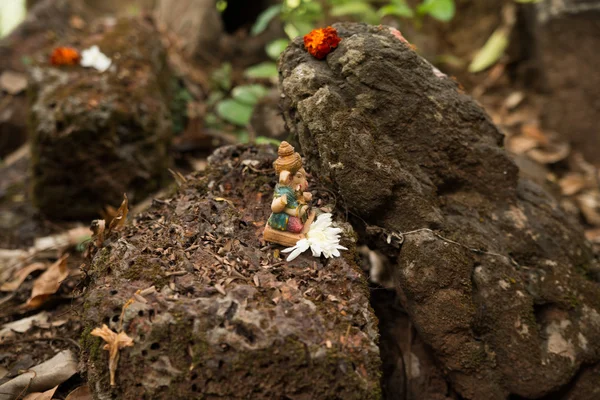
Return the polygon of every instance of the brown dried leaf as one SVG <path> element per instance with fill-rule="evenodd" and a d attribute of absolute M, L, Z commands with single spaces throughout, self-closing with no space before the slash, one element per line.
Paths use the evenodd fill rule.
<path fill-rule="evenodd" d="M 69 24 L 72 28 L 80 30 L 82 30 L 86 25 L 85 21 L 79 16 L 77 15 L 72 15 L 69 20 Z"/>
<path fill-rule="evenodd" d="M 507 142 L 507 147 L 510 152 L 516 154 L 522 154 L 528 151 L 533 149 L 538 146 L 538 142 L 534 139 L 529 137 L 523 136 L 516 136 L 511 138 Z"/>
<path fill-rule="evenodd" d="M 171 169 L 168 169 L 168 170 L 175 180 L 177 185 L 180 186 L 181 186 L 187 182 L 187 180 L 179 171 L 175 171 Z"/>
<path fill-rule="evenodd" d="M 569 155 L 570 151 L 570 145 L 565 142 L 564 143 L 548 145 L 543 148 L 539 148 L 533 149 L 527 152 L 528 157 L 539 163 L 544 164 L 552 164 L 560 161 L 564 159 Z"/>
<path fill-rule="evenodd" d="M 107 344 L 102 348 L 109 351 L 109 362 L 110 382 L 111 386 L 115 386 L 115 375 L 117 367 L 119 355 L 119 350 L 125 347 L 133 346 L 133 339 L 128 336 L 125 332 L 119 332 L 118 334 L 110 329 L 107 325 L 103 324 L 102 328 L 96 328 L 92 330 L 91 335 L 101 337 Z"/>
<path fill-rule="evenodd" d="M 217 283 L 214 286 L 217 291 L 221 294 L 225 296 L 227 294 L 224 288 L 221 284 Z"/>
<path fill-rule="evenodd" d="M 577 202 L 582 213 L 585 219 L 588 223 L 596 226 L 600 226 L 600 217 L 599 208 L 600 202 L 598 196 L 588 192 L 589 193 L 583 193 L 577 196 Z"/>
<path fill-rule="evenodd" d="M 21 269 L 15 273 L 12 280 L 8 282 L 6 282 L 0 286 L 0 291 L 5 291 L 10 292 L 14 291 L 20 287 L 20 286 L 32 272 L 39 270 L 47 269 L 44 263 L 35 262 L 37 263 L 30 264 Z"/>
<path fill-rule="evenodd" d="M 65 399 L 66 400 L 92 400 L 93 398 L 91 394 L 91 392 L 87 384 L 85 384 L 85 385 L 77 387 L 75 390 L 71 391 Z"/>
<path fill-rule="evenodd" d="M 525 136 L 535 140 L 542 145 L 549 145 L 549 140 L 546 134 L 539 128 L 538 124 L 534 123 L 530 123 L 528 124 L 524 124 L 521 128 L 521 133 Z"/>
<path fill-rule="evenodd" d="M 58 387 L 59 386 L 55 386 L 55 387 L 44 392 L 30 393 L 22 399 L 25 400 L 51 400 Z"/>
<path fill-rule="evenodd" d="M 576 194 L 582 190 L 586 186 L 586 182 L 585 178 L 581 175 L 576 173 L 569 173 L 562 178 L 558 183 L 561 189 L 562 195 L 570 196 Z"/>
<path fill-rule="evenodd" d="M 31 295 L 25 306 L 29 308 L 36 308 L 40 306 L 53 294 L 58 290 L 63 280 L 67 278 L 69 274 L 66 261 L 68 257 L 68 254 L 62 257 L 53 264 L 39 277 L 35 281 Z"/>
<path fill-rule="evenodd" d="M 36 238 L 34 241 L 34 249 L 38 252 L 55 249 L 63 249 L 77 245 L 83 241 L 88 239 L 90 234 L 90 229 L 86 227 L 77 227 L 60 233 L 48 236 Z"/>
<path fill-rule="evenodd" d="M 92 237 L 93 243 L 96 248 L 100 248 L 104 242 L 105 234 L 105 229 L 106 223 L 104 219 L 97 220 L 93 220 L 91 224 L 90 229 L 92 232 Z"/>
<path fill-rule="evenodd" d="M 24 333 L 31 329 L 32 327 L 36 326 L 40 326 L 48 321 L 49 315 L 46 311 L 43 311 L 38 314 L 5 324 L 4 324 L 0 330 L 0 341 L 4 338 L 13 333 Z"/>
<path fill-rule="evenodd" d="M 78 372 L 78 362 L 76 356 L 69 350 L 63 350 L 50 359 L 42 363 L 32 367 L 19 375 L 0 385 L 0 392 L 2 395 L 1 399 L 16 399 L 27 390 L 34 392 L 38 392 L 61 384 Z"/>
<path fill-rule="evenodd" d="M 92 400 L 93 398 L 89 389 L 88 385 L 84 385 L 77 388 L 68 394 L 68 396 L 64 399 L 67 400 Z"/>
<path fill-rule="evenodd" d="M 124 192 L 124 199 L 117 211 L 117 214 L 110 223 L 108 232 L 110 233 L 115 230 L 118 230 L 123 227 L 126 221 L 129 209 L 128 208 L 128 199 L 126 194 Z"/>
<path fill-rule="evenodd" d="M 585 236 L 587 240 L 595 244 L 600 244 L 600 228 L 595 228 L 593 229 L 589 229 L 585 231 Z"/>
<path fill-rule="evenodd" d="M 509 110 L 511 110 L 517 107 L 524 100 L 525 96 L 524 92 L 518 91 L 514 91 L 507 97 L 506 98 L 503 103 L 503 106 Z"/>
<path fill-rule="evenodd" d="M 229 204 L 230 206 L 235 207 L 234 202 L 230 200 L 225 198 L 219 197 L 215 197 L 214 200 L 220 202 L 225 202 Z"/>

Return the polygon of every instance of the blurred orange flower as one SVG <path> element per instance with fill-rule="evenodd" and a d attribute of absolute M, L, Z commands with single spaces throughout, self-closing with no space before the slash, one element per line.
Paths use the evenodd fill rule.
<path fill-rule="evenodd" d="M 58 47 L 53 50 L 50 59 L 50 63 L 55 66 L 66 65 L 75 65 L 79 64 L 80 60 L 80 54 L 76 49 L 68 47 Z"/>
<path fill-rule="evenodd" d="M 304 44 L 307 51 L 317 59 L 324 59 L 331 51 L 337 47 L 341 39 L 337 34 L 336 29 L 330 26 L 329 27 L 316 29 L 304 36 Z"/>

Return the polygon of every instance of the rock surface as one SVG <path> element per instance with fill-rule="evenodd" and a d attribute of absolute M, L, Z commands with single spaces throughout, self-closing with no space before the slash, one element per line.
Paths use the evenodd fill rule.
<path fill-rule="evenodd" d="M 111 236 L 97 252 L 87 272 L 90 278 L 86 295 L 83 318 L 87 327 L 82 340 L 87 362 L 89 382 L 96 398 L 138 399 L 142 398 L 169 399 L 379 399 L 381 395 L 379 383 L 380 367 L 376 320 L 369 304 L 365 278 L 355 261 L 352 241 L 348 238 L 344 244 L 351 248 L 343 257 L 325 262 L 306 254 L 289 263 L 277 258 L 274 246 L 262 247 L 261 234 L 269 214 L 275 173 L 271 166 L 276 154 L 273 148 L 229 147 L 220 149 L 212 156 L 207 172 L 190 177 L 173 198 L 155 201 L 152 208 L 139 216 L 119 234 Z M 134 341 L 134 346 L 121 350 L 116 387 L 110 388 L 107 356 L 100 339 L 88 334 L 104 322 L 116 331 L 120 325 Z M 133 294 L 154 285 L 158 291 L 145 295 Z M 121 320 L 121 309 L 130 299 L 134 300 L 125 309 Z"/>
<path fill-rule="evenodd" d="M 504 399 L 511 395 L 536 399 L 567 385 L 583 364 L 597 362 L 600 357 L 600 286 L 589 273 L 597 264 L 579 228 L 571 223 L 554 200 L 536 185 L 518 178 L 518 170 L 502 148 L 503 137 L 482 109 L 457 87 L 456 83 L 444 76 L 397 38 L 389 28 L 340 23 L 337 28 L 342 40 L 338 48 L 320 62 L 304 51 L 301 39 L 295 39 L 280 59 L 280 81 L 283 94 L 282 106 L 286 122 L 295 137 L 311 171 L 336 192 L 340 206 L 356 217 L 353 224 L 359 235 L 359 240 L 388 257 L 391 281 L 420 338 L 426 343 L 454 390 L 465 399 Z"/>
<path fill-rule="evenodd" d="M 107 31 L 90 36 L 89 43 L 82 43 L 83 50 L 94 43 L 114 62 L 111 68 L 103 74 L 91 68 L 74 67 L 53 67 L 43 63 L 33 67 L 30 74 L 31 108 L 30 132 L 33 158 L 33 201 L 42 212 L 52 218 L 94 218 L 107 204 L 119 204 L 124 192 L 132 190 L 131 195 L 141 197 L 158 188 L 169 166 L 168 144 L 171 133 L 170 115 L 168 101 L 171 78 L 166 64 L 165 53 L 158 34 L 149 22 L 137 19 L 121 21 Z"/>
<path fill-rule="evenodd" d="M 82 10 L 78 1 L 70 0 L 44 0 L 30 11 L 25 21 L 21 24 L 9 35 L 0 40 L 0 76 L 5 73 L 18 74 L 25 72 L 25 61 L 34 53 L 67 35 L 72 30 L 68 24 L 69 16 Z M 0 85 L 0 157 L 4 158 L 27 140 L 27 101 L 25 91 L 17 93 L 9 93 Z M 52 36 L 47 32 L 53 32 Z"/>

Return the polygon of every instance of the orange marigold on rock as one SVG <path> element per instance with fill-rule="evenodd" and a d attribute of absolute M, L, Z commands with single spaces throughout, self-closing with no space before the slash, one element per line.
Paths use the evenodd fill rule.
<path fill-rule="evenodd" d="M 304 44 L 307 51 L 317 59 L 324 59 L 331 51 L 337 47 L 341 39 L 337 34 L 336 29 L 330 26 L 329 27 L 316 29 L 304 36 Z"/>
<path fill-rule="evenodd" d="M 79 52 L 75 49 L 70 47 L 58 47 L 53 50 L 50 59 L 50 63 L 55 66 L 66 65 L 75 65 L 79 64 L 80 60 L 80 56 Z"/>

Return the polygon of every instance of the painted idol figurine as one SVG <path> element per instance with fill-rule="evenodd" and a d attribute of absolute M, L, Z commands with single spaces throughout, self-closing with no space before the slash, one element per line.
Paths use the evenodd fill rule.
<path fill-rule="evenodd" d="M 306 172 L 302 166 L 302 160 L 300 156 L 288 142 L 284 141 L 280 144 L 278 151 L 278 158 L 273 164 L 279 180 L 275 188 L 271 209 L 272 213 L 267 222 L 264 233 L 264 240 L 286 246 L 294 246 L 298 240 L 305 238 L 311 223 L 314 219 L 314 213 L 310 211 L 308 203 L 311 199 L 311 193 L 307 192 L 308 184 L 306 177 Z"/>

